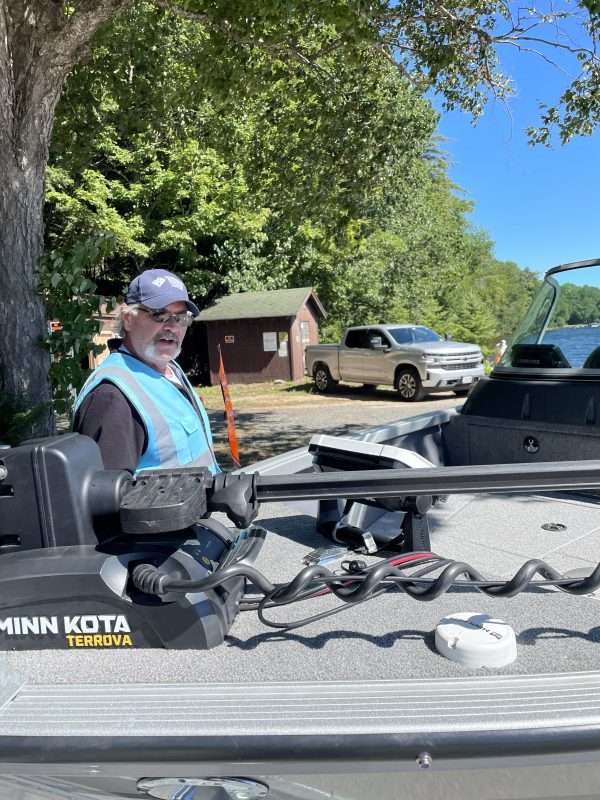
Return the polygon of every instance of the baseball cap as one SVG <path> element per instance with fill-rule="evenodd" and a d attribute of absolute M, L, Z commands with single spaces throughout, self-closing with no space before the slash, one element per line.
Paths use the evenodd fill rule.
<path fill-rule="evenodd" d="M 190 299 L 184 283 L 175 274 L 163 269 L 151 269 L 143 272 L 131 281 L 128 289 L 125 301 L 127 305 L 140 304 L 152 309 L 161 309 L 175 302 L 184 302 L 191 313 L 196 317 L 199 313 L 199 309 Z"/>

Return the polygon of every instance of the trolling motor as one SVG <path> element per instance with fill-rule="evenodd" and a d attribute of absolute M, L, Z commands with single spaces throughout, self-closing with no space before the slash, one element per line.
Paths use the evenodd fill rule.
<path fill-rule="evenodd" d="M 104 470 L 98 446 L 88 437 L 73 434 L 35 441 L 3 452 L 0 461 L 0 649 L 40 649 L 161 647 L 207 649 L 221 643 L 237 613 L 239 600 L 245 590 L 245 578 L 237 577 L 210 591 L 182 593 L 157 597 L 140 592 L 130 579 L 136 563 L 150 564 L 186 580 L 198 581 L 241 559 L 253 560 L 263 543 L 261 534 L 234 536 L 228 528 L 206 517 L 207 488 L 213 483 L 207 468 L 140 473 L 134 481 L 130 472 Z"/>
<path fill-rule="evenodd" d="M 157 647 L 207 649 L 222 643 L 241 606 L 249 607 L 245 592 L 248 578 L 269 601 L 285 603 L 315 594 L 315 581 L 325 582 L 339 598 L 358 603 L 391 582 L 401 580 L 398 561 L 388 559 L 372 570 L 344 581 L 320 567 L 309 567 L 287 586 L 275 587 L 253 566 L 266 532 L 250 525 L 261 503 L 300 500 L 355 500 L 365 504 L 392 503 L 392 507 L 407 508 L 405 499 L 456 493 L 567 490 L 600 487 L 600 461 L 419 469 L 377 469 L 274 476 L 241 473 L 212 476 L 205 467 L 139 472 L 134 479 L 129 472 L 104 470 L 98 446 L 88 437 L 71 434 L 34 441 L 3 452 L 0 461 L 0 650 Z M 600 585 L 600 566 L 588 581 L 563 581 L 541 562 L 534 563 L 503 587 L 489 586 L 489 594 L 520 592 L 537 571 L 556 581 L 567 591 L 582 593 Z M 429 589 L 421 583 L 404 588 L 413 597 L 430 600 L 446 590 L 465 570 L 465 565 L 449 565 Z M 215 511 L 224 512 L 239 530 L 237 534 L 209 517 Z"/>

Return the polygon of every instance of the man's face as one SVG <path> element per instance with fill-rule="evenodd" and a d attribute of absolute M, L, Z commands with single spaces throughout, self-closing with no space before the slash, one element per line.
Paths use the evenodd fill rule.
<path fill-rule="evenodd" d="M 162 323 L 155 321 L 149 312 L 140 307 L 135 314 L 128 314 L 124 317 L 123 324 L 125 332 L 124 343 L 128 350 L 159 372 L 164 372 L 169 361 L 176 358 L 180 354 L 181 347 L 187 328 L 186 324 L 181 324 L 172 319 Z M 184 302 L 176 302 L 168 305 L 162 310 L 171 314 L 185 314 L 187 308 Z"/>

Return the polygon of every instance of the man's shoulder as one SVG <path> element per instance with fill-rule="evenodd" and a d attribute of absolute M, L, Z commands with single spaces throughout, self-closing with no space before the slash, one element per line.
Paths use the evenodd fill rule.
<path fill-rule="evenodd" d="M 103 380 L 95 387 L 90 392 L 90 394 L 94 394 L 98 397 L 119 397 L 124 398 L 123 392 L 110 380 Z"/>
<path fill-rule="evenodd" d="M 91 389 L 82 402 L 81 411 L 83 413 L 92 407 L 100 410 L 100 408 L 129 408 L 131 405 L 122 391 L 112 382 L 108 380 L 102 380 L 98 385 Z"/>
<path fill-rule="evenodd" d="M 116 385 L 109 381 L 103 381 L 88 392 L 75 414 L 74 421 L 74 430 L 81 432 L 108 425 L 120 429 L 126 424 L 131 424 L 131 420 L 143 428 L 143 422 L 137 410 L 127 397 Z"/>

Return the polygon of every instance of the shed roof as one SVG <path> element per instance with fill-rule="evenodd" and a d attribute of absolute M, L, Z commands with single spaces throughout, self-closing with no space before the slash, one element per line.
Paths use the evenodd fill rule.
<path fill-rule="evenodd" d="M 265 291 L 243 292 L 221 298 L 212 306 L 201 311 L 198 319 L 205 322 L 234 319 L 274 317 L 293 317 L 308 300 L 313 300 L 319 314 L 326 318 L 326 312 L 312 287 L 297 288 Z"/>

